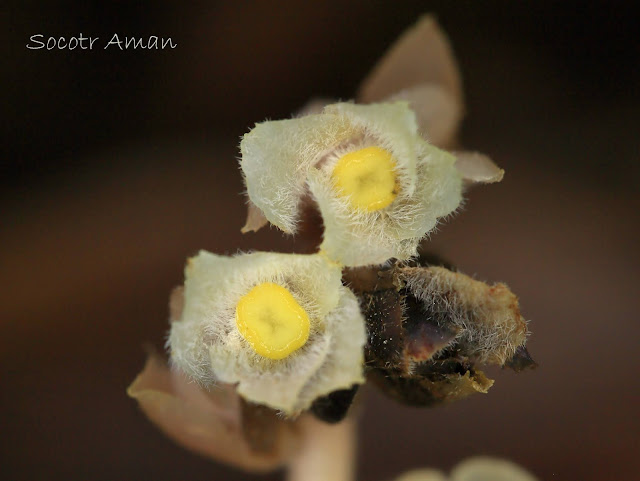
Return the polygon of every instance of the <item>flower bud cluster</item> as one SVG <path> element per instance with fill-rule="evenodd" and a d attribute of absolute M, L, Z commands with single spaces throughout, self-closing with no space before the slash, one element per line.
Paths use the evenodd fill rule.
<path fill-rule="evenodd" d="M 299 117 L 259 123 L 242 137 L 240 165 L 246 187 L 249 210 L 243 232 L 256 231 L 268 223 L 291 235 L 304 235 L 311 210 L 321 236 L 313 240 L 317 252 L 309 255 L 255 253 L 226 257 L 203 252 L 189 260 L 185 273 L 184 310 L 172 324 L 168 341 L 172 364 L 202 385 L 233 384 L 244 399 L 294 417 L 307 410 L 326 420 L 338 420 L 345 414 L 357 388 L 368 376 L 420 386 L 396 397 L 411 398 L 411 392 L 426 392 L 425 399 L 433 394 L 428 381 L 435 368 L 454 387 L 444 392 L 485 392 L 492 383 L 474 368 L 476 362 L 506 363 L 526 338 L 526 323 L 519 314 L 515 298 L 506 287 L 491 288 L 479 282 L 476 286 L 446 270 L 436 275 L 424 265 L 410 273 L 402 266 L 418 256 L 420 244 L 442 220 L 455 213 L 462 203 L 464 189 L 474 182 L 496 182 L 503 174 L 489 159 L 478 154 L 456 154 L 443 150 L 432 143 L 452 144 L 451 129 L 438 130 L 437 118 L 458 119 L 441 110 L 459 101 L 457 89 L 428 84 L 388 93 L 383 99 L 369 98 L 366 104 L 352 102 L 312 103 Z M 394 281 L 387 289 L 358 290 L 358 275 L 372 275 L 392 265 Z M 365 98 L 378 88 L 374 77 L 365 82 Z M 381 343 L 398 347 L 389 357 L 375 347 Z M 428 316 L 435 310 L 445 312 L 434 320 Z M 387 327 L 398 335 L 385 338 Z M 370 306 L 383 306 L 383 311 L 372 310 Z"/>
<path fill-rule="evenodd" d="M 270 223 L 288 235 L 297 235 L 314 245 L 313 255 L 260 252 L 223 256 L 202 251 L 187 261 L 184 286 L 175 289 L 170 300 L 171 328 L 167 342 L 172 370 L 154 354 L 128 391 L 140 404 L 147 416 L 172 438 L 192 450 L 247 470 L 264 471 L 287 465 L 294 468 L 319 439 L 331 432 L 343 433 L 324 448 L 333 454 L 351 428 L 349 419 L 335 427 L 325 425 L 343 420 L 361 384 L 368 380 L 396 401 L 417 406 L 435 406 L 487 391 L 493 383 L 478 367 L 484 364 L 500 364 L 518 371 L 535 365 L 525 348 L 528 330 L 515 295 L 503 284 L 489 285 L 466 276 L 440 260 L 426 255 L 421 244 L 441 222 L 461 208 L 464 191 L 474 184 L 500 182 L 504 173 L 486 155 L 442 150 L 456 145 L 456 131 L 463 112 L 461 83 L 448 41 L 432 17 L 425 16 L 402 36 L 364 80 L 354 102 L 311 101 L 295 118 L 259 123 L 240 140 L 240 166 L 246 187 L 248 212 L 243 232 L 255 231 Z M 432 470 L 407 473 L 397 481 L 500 479 L 534 480 L 525 471 L 501 461 L 478 459 L 460 464 L 449 477 Z"/>

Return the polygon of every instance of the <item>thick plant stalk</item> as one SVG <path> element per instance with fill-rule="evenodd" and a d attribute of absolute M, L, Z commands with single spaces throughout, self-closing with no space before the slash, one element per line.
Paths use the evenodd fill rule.
<path fill-rule="evenodd" d="M 356 447 L 356 421 L 350 417 L 338 424 L 327 424 L 316 419 L 312 416 L 305 416 L 300 421 L 300 428 L 306 432 L 301 438 L 301 444 L 300 449 L 294 459 L 290 462 L 287 481 L 354 481 L 355 477 Z"/>

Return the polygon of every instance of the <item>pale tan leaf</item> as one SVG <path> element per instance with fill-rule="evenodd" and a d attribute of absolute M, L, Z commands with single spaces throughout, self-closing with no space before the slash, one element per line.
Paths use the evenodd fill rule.
<path fill-rule="evenodd" d="M 277 444 L 271 452 L 267 453 L 253 451 L 246 440 L 242 425 L 241 410 L 239 399 L 233 387 L 228 385 L 220 385 L 208 392 L 178 373 L 171 371 L 159 356 L 152 354 L 148 359 L 144 369 L 127 390 L 128 395 L 136 400 L 145 415 L 168 436 L 182 446 L 207 457 L 251 471 L 267 471 L 285 464 L 293 453 L 293 448 L 297 441 L 293 424 L 285 421 L 278 426 Z"/>
<path fill-rule="evenodd" d="M 504 176 L 504 170 L 500 168 L 486 155 L 475 152 L 457 152 L 453 154 L 456 156 L 455 167 L 462 176 L 466 186 L 478 183 L 488 184 L 500 182 Z"/>
<path fill-rule="evenodd" d="M 267 224 L 268 222 L 262 211 L 249 200 L 247 203 L 247 218 L 245 224 L 241 229 L 242 233 L 252 232 L 250 231 L 256 232 Z"/>
<path fill-rule="evenodd" d="M 334 99 L 315 97 L 310 99 L 302 108 L 297 111 L 294 117 L 299 117 L 309 115 L 321 114 L 325 106 L 338 102 Z"/>
<path fill-rule="evenodd" d="M 402 90 L 422 84 L 434 84 L 443 88 L 454 98 L 459 105 L 463 105 L 462 85 L 458 67 L 448 40 L 433 17 L 428 15 L 421 18 L 418 23 L 403 33 L 376 65 L 362 83 L 357 98 L 362 103 L 378 102 Z"/>
<path fill-rule="evenodd" d="M 401 91 L 390 96 L 386 101 L 398 101 L 403 100 L 408 102 L 410 107 L 416 115 L 420 135 L 434 145 L 443 148 L 451 147 L 454 143 L 457 130 L 463 115 L 462 106 L 454 96 L 444 88 L 435 84 L 422 84 Z"/>

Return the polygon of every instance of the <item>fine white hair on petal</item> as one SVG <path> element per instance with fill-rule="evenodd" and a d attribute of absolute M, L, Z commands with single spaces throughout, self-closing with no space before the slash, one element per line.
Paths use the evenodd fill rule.
<path fill-rule="evenodd" d="M 268 220 L 286 233 L 294 233 L 296 229 L 299 203 L 305 191 L 307 174 L 309 168 L 331 149 L 357 135 L 352 125 L 346 122 L 346 118 L 335 115 L 319 114 L 306 116 L 299 118 L 259 123 L 248 133 L 244 135 L 240 145 L 241 155 L 240 165 L 243 172 L 249 198 L 264 214 Z"/>
<path fill-rule="evenodd" d="M 398 172 L 399 179 L 402 183 L 407 194 L 411 194 L 416 187 L 417 154 L 421 143 L 415 115 L 406 102 L 400 102 L 364 105 L 350 103 L 340 103 L 329 105 L 319 114 L 292 119 L 259 123 L 243 137 L 240 145 L 241 153 L 240 165 L 243 172 L 249 198 L 271 223 L 287 233 L 295 234 L 299 215 L 299 204 L 306 191 L 306 185 L 310 171 L 338 149 L 367 137 L 376 138 L 378 146 L 387 149 L 402 167 Z"/>
<path fill-rule="evenodd" d="M 267 253 L 255 253 L 228 257 L 202 252 L 189 261 L 186 270 L 184 309 L 181 320 L 172 324 L 169 342 L 173 364 L 202 384 L 209 385 L 218 381 L 237 385 L 238 392 L 250 401 L 267 405 L 288 415 L 294 415 L 308 407 L 316 397 L 362 382 L 363 356 L 362 352 L 366 336 L 363 319 L 354 296 L 341 282 L 341 268 L 320 255 L 302 255 Z M 255 286 L 265 282 L 272 282 L 287 288 L 310 317 L 310 336 L 305 345 L 284 359 L 270 360 L 257 354 L 238 331 L 235 320 L 235 311 L 238 300 Z"/>
<path fill-rule="evenodd" d="M 358 299 L 348 288 L 343 288 L 338 306 L 328 314 L 325 320 L 327 328 L 327 333 L 331 333 L 329 341 L 329 353 L 323 365 L 310 380 L 300 396 L 298 410 L 308 407 L 315 398 L 338 389 L 347 389 L 356 384 L 364 383 L 364 378 L 362 366 L 364 361 L 363 350 L 367 334 Z"/>
<path fill-rule="evenodd" d="M 408 194 L 412 193 L 415 187 L 416 158 L 420 140 L 416 117 L 406 101 L 399 101 L 395 102 L 362 105 L 351 103 L 340 103 L 326 106 L 324 112 L 328 114 L 335 114 L 348 120 L 363 137 L 373 137 L 378 141 L 377 146 L 389 151 L 402 168 L 397 174 L 405 187 Z"/>
<path fill-rule="evenodd" d="M 345 389 L 364 382 L 363 369 L 363 349 L 366 337 L 365 323 L 362 317 L 356 297 L 346 288 L 341 288 L 339 305 L 324 318 L 324 330 L 313 343 L 309 341 L 305 352 L 292 359 L 286 369 L 274 376 L 265 376 L 264 372 L 253 370 L 243 373 L 246 377 L 239 382 L 238 391 L 244 397 L 280 410 L 289 415 L 295 415 L 311 406 L 315 399 L 339 389 Z"/>
<path fill-rule="evenodd" d="M 309 176 L 309 189 L 317 203 L 323 218 L 325 230 L 321 249 L 331 258 L 347 266 L 357 266 L 381 264 L 392 258 L 405 260 L 415 256 L 419 243 L 437 224 L 439 219 L 452 213 L 458 208 L 462 200 L 462 181 L 454 166 L 453 156 L 419 139 L 416 145 L 417 162 L 414 180 L 415 190 L 411 190 L 404 181 L 405 164 L 398 159 L 397 169 L 399 189 L 396 199 L 386 208 L 371 212 L 353 209 L 347 198 L 336 195 L 331 177 L 331 173 L 337 159 L 328 162 L 319 169 L 313 169 Z"/>

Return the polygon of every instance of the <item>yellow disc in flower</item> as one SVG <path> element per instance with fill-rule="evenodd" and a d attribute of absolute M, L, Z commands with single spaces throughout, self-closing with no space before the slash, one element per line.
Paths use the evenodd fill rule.
<path fill-rule="evenodd" d="M 305 310 L 298 304 L 290 292 L 282 286 L 272 283 L 263 283 L 256 286 L 239 300 L 236 307 L 236 322 L 239 332 L 249 343 L 256 353 L 267 358 L 276 360 L 285 358 L 305 344 L 308 339 L 310 327 L 309 317 Z"/>
<path fill-rule="evenodd" d="M 390 152 L 379 147 L 374 147 L 365 148 L 343 155 L 338 161 L 333 171 L 332 176 L 335 187 L 340 196 L 348 196 L 350 202 L 353 207 L 370 212 L 382 209 L 392 203 L 398 193 L 395 170 L 396 164 Z"/>

